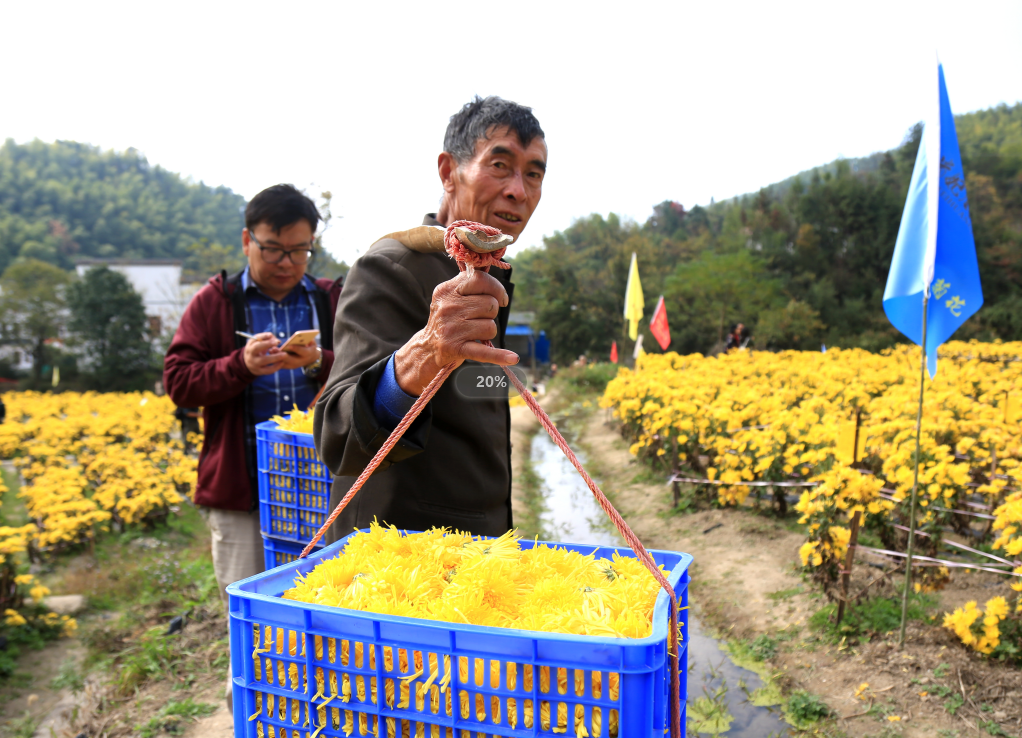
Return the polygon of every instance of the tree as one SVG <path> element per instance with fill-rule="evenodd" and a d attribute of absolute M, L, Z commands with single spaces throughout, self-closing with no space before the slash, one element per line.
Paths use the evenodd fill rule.
<path fill-rule="evenodd" d="M 83 372 L 86 382 L 91 388 L 103 391 L 116 390 L 122 391 L 143 389 L 147 386 L 153 369 L 151 338 L 148 333 L 148 323 L 142 298 L 123 275 L 103 266 L 89 269 L 83 279 L 71 285 L 68 291 L 68 305 L 71 315 L 69 327 L 81 344 L 86 361 Z"/>
<path fill-rule="evenodd" d="M 890 325 L 882 308 L 883 294 L 909 181 L 922 135 L 921 125 L 912 127 L 899 148 L 852 160 L 837 160 L 747 195 L 688 209 L 670 200 L 654 206 L 651 217 L 641 226 L 624 222 L 617 215 L 585 217 L 545 240 L 543 247 L 514 255 L 515 309 L 536 311 L 538 328 L 547 330 L 557 362 L 586 351 L 604 355 L 614 338 L 621 339 L 624 281 L 632 250 L 637 253 L 648 312 L 661 290 L 665 295 L 674 351 L 707 351 L 730 323 L 740 320 L 753 327 L 762 318 L 756 346 L 855 346 L 877 351 L 905 339 Z M 1022 103 L 955 116 L 985 299 L 984 308 L 959 329 L 958 338 L 1021 340 L 1022 331 Z"/>
<path fill-rule="evenodd" d="M 107 151 L 85 144 L 66 141 L 47 143 L 38 140 L 20 145 L 9 139 L 0 148 L 0 272 L 17 257 L 34 258 L 70 269 L 76 258 L 185 258 L 188 246 L 205 237 L 211 243 L 234 244 L 233 249 L 241 253 L 239 234 L 243 225 L 244 198 L 226 188 L 194 183 L 149 162 L 133 148 L 122 152 Z"/>
<path fill-rule="evenodd" d="M 47 340 L 59 337 L 65 322 L 65 290 L 72 277 L 69 273 L 53 265 L 34 259 L 22 259 L 9 266 L 0 278 L 0 312 L 3 324 L 3 339 L 6 344 L 21 346 L 31 353 L 33 360 L 33 375 L 37 382 L 41 379 L 43 366 L 47 363 L 48 353 Z"/>
<path fill-rule="evenodd" d="M 665 301 L 672 328 L 672 346 L 683 352 L 707 352 L 715 343 L 721 344 L 730 324 L 737 321 L 752 326 L 760 314 L 783 302 L 780 281 L 771 275 L 762 259 L 744 248 L 734 253 L 719 253 L 707 252 L 691 262 L 680 264 L 666 282 L 664 289 Z"/>
<path fill-rule="evenodd" d="M 537 310 L 539 323 L 549 336 L 554 361 L 565 362 L 584 354 L 606 356 L 613 340 L 621 338 L 624 328 L 623 301 L 627 276 L 632 252 L 637 254 L 644 293 L 647 299 L 646 316 L 650 315 L 663 277 L 656 267 L 663 262 L 652 239 L 634 223 L 624 222 L 614 213 L 605 218 L 596 214 L 576 220 L 569 228 L 544 239 L 544 250 L 526 250 L 512 260 L 516 288 L 514 310 Z"/>
<path fill-rule="evenodd" d="M 314 257 L 308 271 L 318 277 L 334 280 L 346 275 L 350 268 L 344 260 L 338 262 L 325 248 L 323 242 L 323 235 L 330 225 L 333 218 L 332 207 L 332 191 L 323 191 L 320 196 L 320 201 L 317 205 L 321 216 L 321 223 L 314 241 Z"/>
<path fill-rule="evenodd" d="M 819 313 L 803 302 L 791 300 L 786 307 L 770 309 L 761 313 L 754 334 L 757 348 L 811 350 L 820 347 L 819 338 L 825 326 L 819 319 Z"/>
<path fill-rule="evenodd" d="M 184 260 L 183 274 L 199 281 L 203 281 L 223 270 L 232 275 L 245 267 L 246 261 L 243 252 L 236 247 L 227 246 L 218 242 L 211 243 L 204 238 L 190 245 L 187 250 L 189 256 Z"/>

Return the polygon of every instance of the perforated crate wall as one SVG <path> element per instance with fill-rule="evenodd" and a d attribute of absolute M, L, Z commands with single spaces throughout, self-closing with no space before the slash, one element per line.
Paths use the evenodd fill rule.
<path fill-rule="evenodd" d="M 306 544 L 302 543 L 294 543 L 263 535 L 265 563 L 265 569 L 269 570 L 297 560 Z M 320 550 L 324 547 L 320 545 L 315 550 Z"/>
<path fill-rule="evenodd" d="M 332 475 L 319 458 L 315 448 L 312 435 L 279 430 L 274 422 L 268 421 L 256 425 L 260 525 L 263 535 L 294 542 L 307 543 L 320 528 L 328 515 Z"/>
<path fill-rule="evenodd" d="M 586 733 L 593 738 L 663 738 L 667 727 L 669 678 L 666 659 L 669 599 L 661 592 L 654 609 L 654 635 L 641 639 L 573 636 L 419 620 L 339 609 L 279 599 L 299 575 L 340 552 L 347 538 L 303 560 L 229 586 L 231 655 L 234 678 L 235 736 L 254 738 L 338 738 L 351 736 L 467 738 L 486 735 L 531 738 L 562 738 Z M 651 550 L 656 562 L 666 567 L 682 608 L 686 606 L 691 555 Z M 687 665 L 688 617 L 683 609 L 681 666 Z M 598 558 L 633 555 L 630 550 L 605 547 L 595 549 Z M 556 544 L 586 554 L 594 552 L 594 546 Z M 684 707 L 686 678 L 683 672 L 681 682 Z M 522 540 L 523 549 L 534 543 Z"/>

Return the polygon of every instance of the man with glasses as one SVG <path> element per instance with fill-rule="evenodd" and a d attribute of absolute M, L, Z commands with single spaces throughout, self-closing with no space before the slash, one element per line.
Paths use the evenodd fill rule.
<path fill-rule="evenodd" d="M 204 435 L 194 501 L 204 509 L 211 532 L 214 569 L 226 605 L 226 585 L 264 571 L 264 555 L 259 523 L 254 425 L 298 407 L 304 410 L 313 403 L 333 364 L 333 318 L 342 281 L 317 280 L 305 274 L 314 254 L 313 239 L 320 217 L 314 202 L 291 185 L 280 184 L 258 193 L 246 207 L 242 244 L 248 263 L 243 271 L 230 277 L 224 272 L 211 278 L 189 303 L 165 358 L 164 383 L 168 394 L 178 406 L 203 407 Z M 280 346 L 297 330 L 319 329 L 318 343 L 283 351 Z"/>

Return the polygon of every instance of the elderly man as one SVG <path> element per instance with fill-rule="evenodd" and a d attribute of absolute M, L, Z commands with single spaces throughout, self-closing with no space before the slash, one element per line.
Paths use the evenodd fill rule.
<path fill-rule="evenodd" d="M 512 365 L 519 357 L 502 347 L 513 289 L 510 270 L 475 271 L 470 278 L 445 254 L 419 252 L 389 236 L 376 242 L 350 269 L 334 323 L 337 358 L 315 412 L 315 438 L 322 458 L 337 476 L 331 495 L 335 506 L 421 392 L 446 364 L 469 362 L 457 371 L 484 372 L 483 364 Z M 460 392 L 457 372 L 446 382 L 337 521 L 327 539 L 335 540 L 376 520 L 408 529 L 448 526 L 484 535 L 498 535 L 511 528 L 510 415 L 506 397 L 470 397 Z M 425 216 L 424 225 L 446 226 L 459 219 L 491 225 L 518 239 L 540 200 L 547 159 L 545 136 L 531 109 L 496 97 L 476 98 L 451 118 L 437 165 L 444 192 L 438 213 Z M 478 342 L 492 339 L 493 349 Z"/>

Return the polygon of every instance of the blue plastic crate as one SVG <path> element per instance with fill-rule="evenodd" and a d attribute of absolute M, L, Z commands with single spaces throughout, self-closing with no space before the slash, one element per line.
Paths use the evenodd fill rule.
<path fill-rule="evenodd" d="M 328 468 L 319 460 L 312 435 L 280 430 L 272 420 L 256 425 L 260 525 L 263 535 L 297 543 L 306 543 L 311 540 L 328 516 L 332 476 Z"/>
<path fill-rule="evenodd" d="M 641 639 L 577 636 L 438 622 L 341 609 L 280 599 L 281 594 L 319 562 L 339 554 L 347 538 L 311 556 L 228 586 L 235 736 L 239 738 L 336 738 L 371 735 L 389 738 L 420 736 L 455 738 L 482 734 L 523 738 L 576 736 L 576 721 L 593 738 L 664 738 L 668 723 L 668 666 L 669 598 L 661 591 L 655 606 L 653 636 Z M 689 554 L 653 550 L 653 559 L 667 569 L 682 608 L 688 606 Z M 569 544 L 550 544 L 602 558 L 633 555 L 629 549 Z M 685 706 L 688 628 L 686 611 L 681 611 L 681 701 Z M 521 540 L 522 548 L 532 548 L 533 541 Z"/>
<path fill-rule="evenodd" d="M 263 535 L 265 566 L 266 571 L 297 560 L 307 543 L 295 543 Z M 313 552 L 320 551 L 324 547 L 320 545 Z"/>

